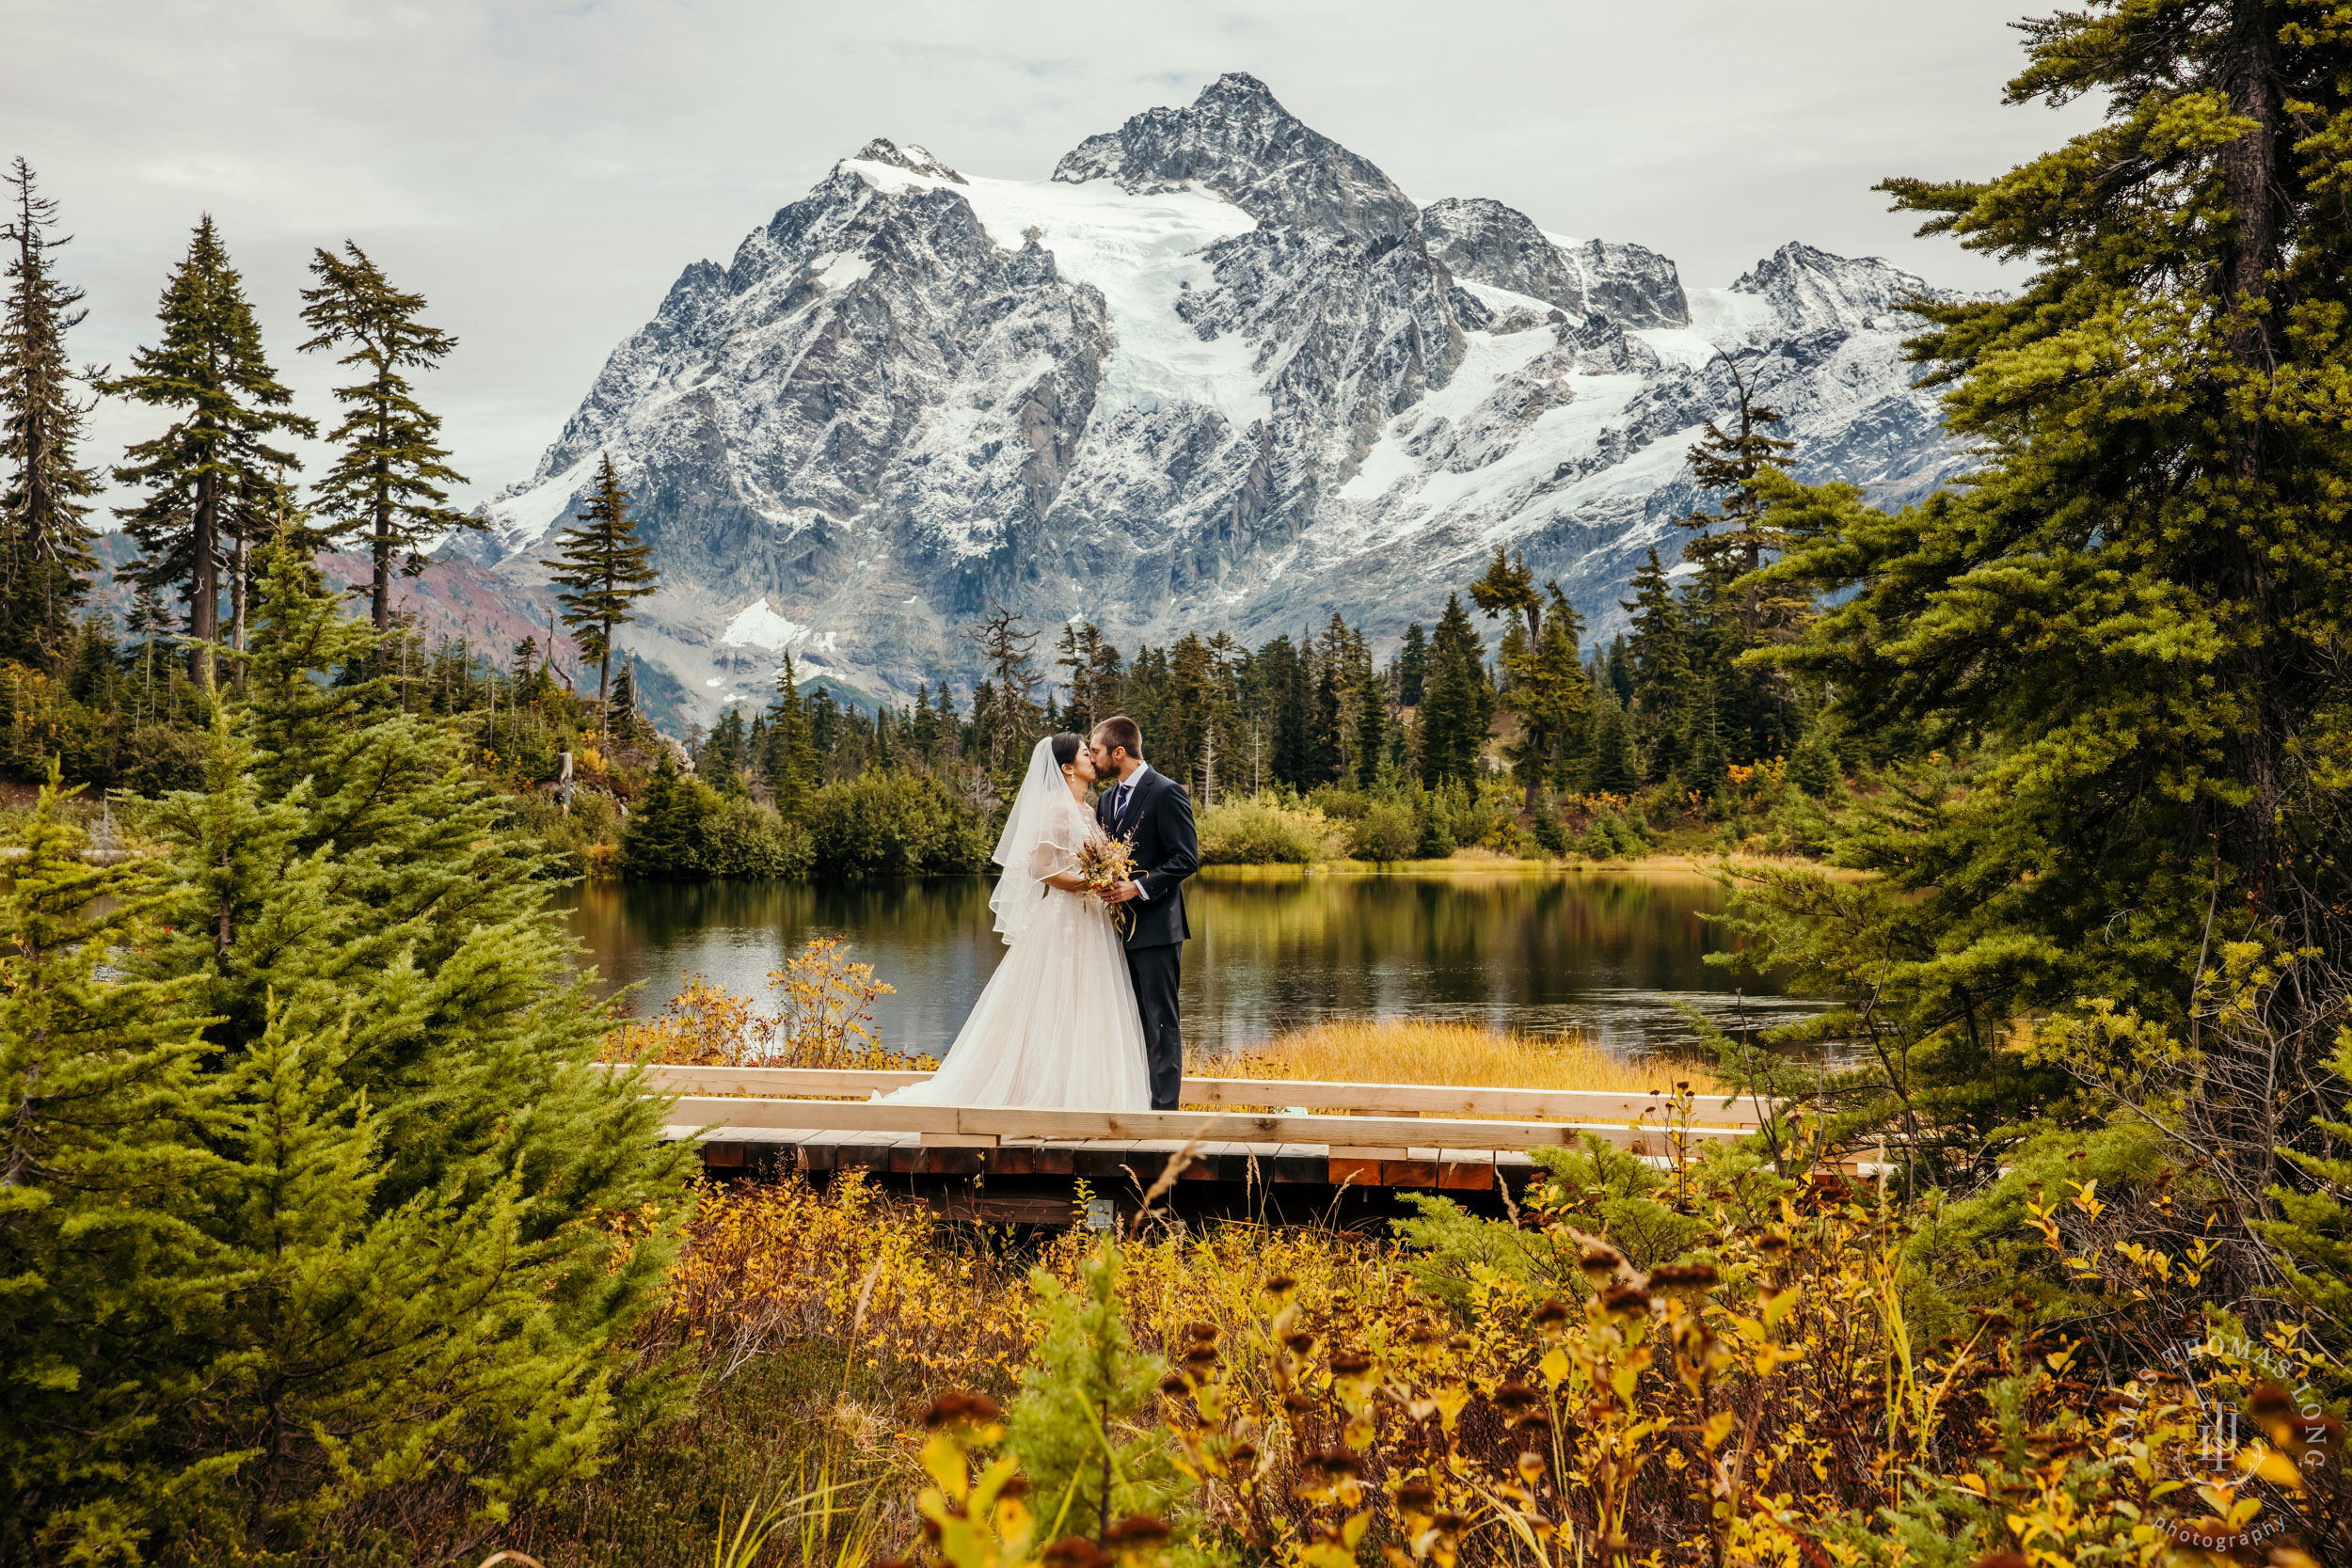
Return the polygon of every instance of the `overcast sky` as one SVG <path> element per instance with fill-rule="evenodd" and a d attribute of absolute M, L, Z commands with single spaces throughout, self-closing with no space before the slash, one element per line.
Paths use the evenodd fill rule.
<path fill-rule="evenodd" d="M 1689 286 L 1720 286 L 1788 238 L 1890 260 L 1940 284 L 1997 287 L 2001 270 L 1945 241 L 1919 241 L 1868 187 L 1883 175 L 1982 176 L 2010 166 L 2086 124 L 2088 111 L 2002 106 L 2001 87 L 2017 67 L 2016 0 L 1261 0 L 1147 5 L 1057 0 L 0 0 L 9 66 L 0 102 L 0 157 L 25 155 L 77 238 L 59 261 L 89 297 L 74 356 L 120 364 L 151 336 L 157 292 L 200 212 L 213 212 L 263 318 L 272 355 L 313 417 L 328 416 L 332 365 L 298 355 L 297 292 L 311 247 L 356 237 L 401 286 L 422 291 L 462 348 L 423 388 L 476 499 L 527 475 L 617 340 L 645 321 L 687 262 L 729 257 L 740 239 L 872 135 L 922 143 L 954 166 L 995 177 L 1042 179 L 1070 147 L 1150 105 L 1184 103 L 1226 70 L 1254 72 L 1303 120 L 1381 166 L 1415 200 L 1492 196 L 1557 232 L 1641 242 L 1675 257 Z M 154 431 L 152 412 L 109 405 L 97 420 L 95 456 Z"/>

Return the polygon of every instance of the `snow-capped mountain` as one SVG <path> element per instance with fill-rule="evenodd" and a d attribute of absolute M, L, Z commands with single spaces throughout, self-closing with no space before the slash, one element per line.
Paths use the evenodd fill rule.
<path fill-rule="evenodd" d="M 535 561 L 607 451 L 632 492 L 665 582 L 624 641 L 708 703 L 763 700 L 780 655 L 881 697 L 975 667 L 963 625 L 1000 602 L 1045 626 L 1083 615 L 1123 647 L 1222 627 L 1250 641 L 1344 614 L 1384 640 L 1434 611 L 1501 542 L 1561 583 L 1600 633 L 1616 626 L 1625 579 L 1652 545 L 1671 560 L 1692 504 L 1686 449 L 1732 402 L 1725 354 L 1784 419 L 1800 475 L 1846 478 L 1892 501 L 1926 493 L 1964 463 L 1900 355 L 1905 299 L 1933 290 L 1888 264 L 1787 244 L 1725 289 L 1686 289 L 1672 260 L 1636 245 L 1567 239 L 1487 198 L 1414 203 L 1374 164 L 1299 123 L 1253 77 L 1230 74 L 1184 109 L 1155 108 L 1080 145 L 1041 182 L 959 172 L 921 148 L 873 140 L 742 243 L 729 263 L 688 266 L 649 323 L 617 348 L 532 476 L 486 506 L 490 533 L 462 543 L 519 584 L 545 577 Z"/>

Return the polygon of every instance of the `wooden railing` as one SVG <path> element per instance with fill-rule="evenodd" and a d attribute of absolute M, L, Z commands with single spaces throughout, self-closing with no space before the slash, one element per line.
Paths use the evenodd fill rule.
<path fill-rule="evenodd" d="M 1645 1154 L 1666 1154 L 1676 1138 L 1713 1140 L 1743 1137 L 1760 1123 L 1759 1108 L 1753 1101 L 1700 1097 L 1680 1127 L 1665 1096 L 1593 1091 L 1195 1077 L 1184 1081 L 1182 1102 L 1203 1109 L 1128 1112 L 905 1105 L 843 1097 L 883 1093 L 928 1079 L 928 1073 L 906 1071 L 654 1066 L 644 1069 L 650 1088 L 677 1095 L 671 1124 L 709 1130 L 914 1133 L 929 1147 L 996 1147 L 1006 1139 L 1062 1141 L 1123 1140 L 1326 1146 L 1334 1153 L 1402 1159 L 1407 1148 L 1512 1151 L 1580 1144 L 1587 1133 Z"/>

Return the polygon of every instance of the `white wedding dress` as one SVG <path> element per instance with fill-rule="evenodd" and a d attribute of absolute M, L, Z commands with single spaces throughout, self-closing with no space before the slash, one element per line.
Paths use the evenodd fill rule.
<path fill-rule="evenodd" d="M 1094 816 L 1073 799 L 1052 755 L 1050 739 L 1039 742 L 993 859 L 1005 868 L 990 902 L 1008 949 L 932 1078 L 885 1097 L 894 1103 L 1142 1111 L 1151 1104 L 1144 1037 L 1120 939 L 1107 908 L 1095 896 L 1045 886 L 1044 877 L 1076 873 L 1076 848 L 1095 827 Z"/>

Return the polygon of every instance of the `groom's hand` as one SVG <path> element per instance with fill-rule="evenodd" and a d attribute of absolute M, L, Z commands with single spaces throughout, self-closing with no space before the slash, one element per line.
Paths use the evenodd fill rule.
<path fill-rule="evenodd" d="M 1135 900 L 1142 895 L 1140 884 L 1132 880 L 1104 891 L 1101 895 L 1106 903 L 1116 904 Z"/>

